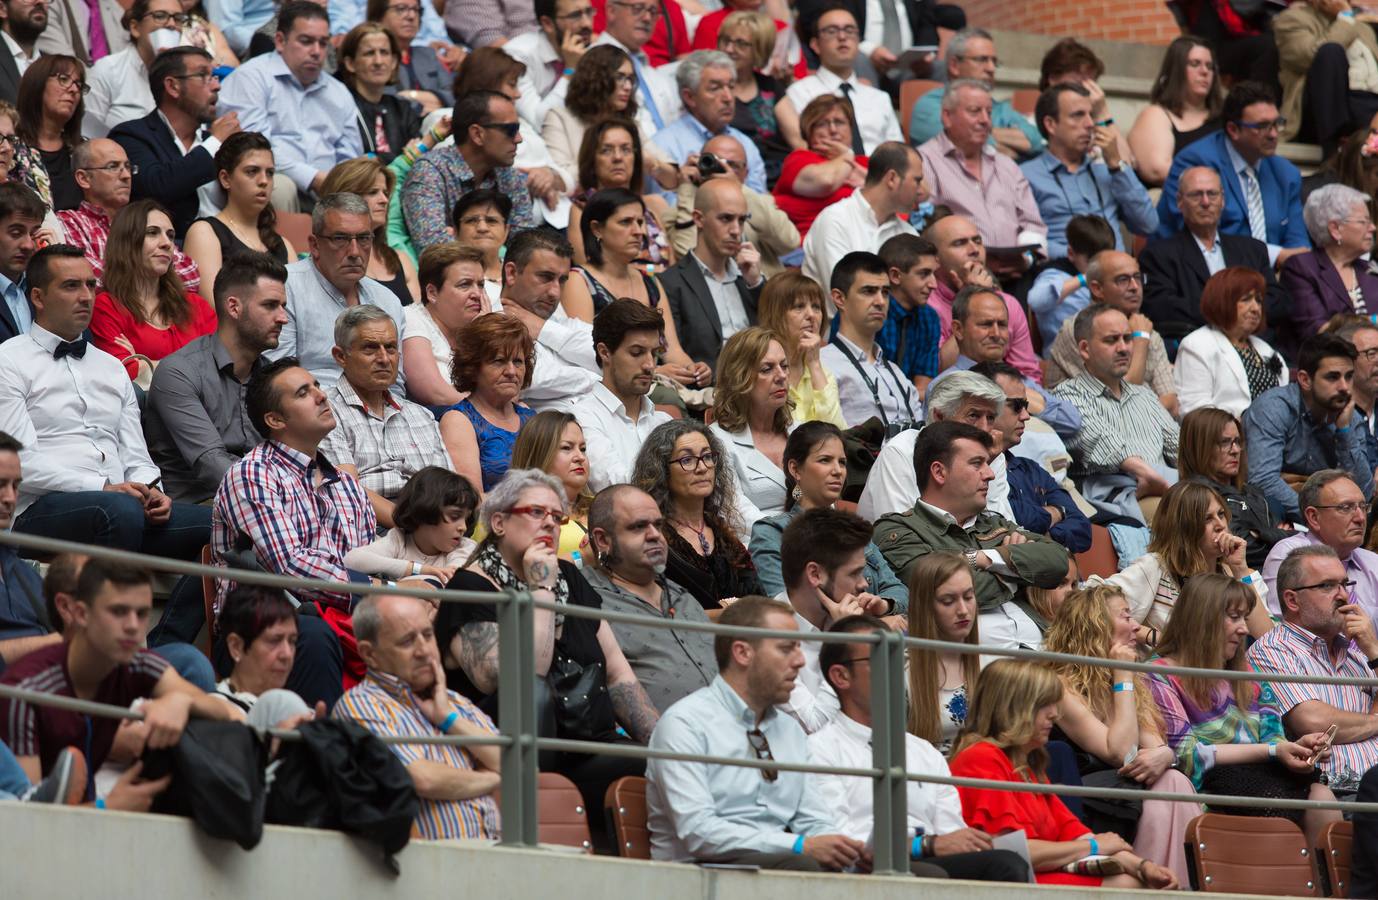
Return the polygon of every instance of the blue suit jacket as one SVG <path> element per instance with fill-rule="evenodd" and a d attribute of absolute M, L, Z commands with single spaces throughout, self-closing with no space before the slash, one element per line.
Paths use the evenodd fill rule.
<path fill-rule="evenodd" d="M 197 217 L 199 209 L 198 187 L 216 179 L 216 169 L 212 155 L 203 147 L 197 147 L 183 156 L 170 130 L 155 110 L 145 117 L 124 122 L 112 129 L 108 136 L 123 147 L 131 163 L 139 167 L 139 174 L 132 176 L 132 199 L 152 198 L 168 208 L 179 241 L 185 237 L 186 230 Z"/>
<path fill-rule="evenodd" d="M 1156 236 L 1165 238 L 1183 230 L 1184 224 L 1176 199 L 1178 180 L 1182 172 L 1195 166 L 1205 166 L 1216 170 L 1220 175 L 1225 196 L 1224 210 L 1218 228 L 1222 234 L 1251 236 L 1244 189 L 1233 169 L 1227 147 L 1227 137 L 1223 129 L 1196 141 L 1176 155 L 1158 205 L 1160 225 Z M 1300 171 L 1290 162 L 1275 155 L 1261 159 L 1257 168 L 1266 217 L 1267 243 L 1284 247 L 1309 247 L 1310 243 L 1302 218 Z"/>

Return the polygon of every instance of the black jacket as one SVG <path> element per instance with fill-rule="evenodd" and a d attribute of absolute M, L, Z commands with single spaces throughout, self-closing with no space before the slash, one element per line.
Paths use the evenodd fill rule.
<path fill-rule="evenodd" d="M 685 254 L 677 263 L 660 275 L 660 281 L 665 291 L 681 346 L 691 359 L 714 367 L 724 342 L 722 325 L 717 308 L 698 261 L 689 254 Z M 750 325 L 757 323 L 757 303 L 764 280 L 754 288 L 749 287 L 740 275 L 735 283 Z"/>
<path fill-rule="evenodd" d="M 1247 482 L 1241 490 L 1200 476 L 1194 476 L 1192 480 L 1212 488 L 1222 495 L 1229 509 L 1231 533 L 1246 540 L 1246 560 L 1251 569 L 1260 570 L 1269 552 L 1278 541 L 1293 536 L 1295 532 L 1279 528 L 1272 514 L 1267 499 L 1259 488 Z"/>
<path fill-rule="evenodd" d="M 188 227 L 198 216 L 199 203 L 197 188 L 216 179 L 217 173 L 212 155 L 203 147 L 196 147 L 187 155 L 182 154 L 171 131 L 156 109 L 147 116 L 122 123 L 111 130 L 109 137 L 123 147 L 131 163 L 140 168 L 132 181 L 132 199 L 153 198 L 168 209 L 178 238 L 183 238 Z"/>
<path fill-rule="evenodd" d="M 17 104 L 18 84 L 21 77 L 12 53 L 7 43 L 0 39 L 0 99 L 13 105 Z"/>

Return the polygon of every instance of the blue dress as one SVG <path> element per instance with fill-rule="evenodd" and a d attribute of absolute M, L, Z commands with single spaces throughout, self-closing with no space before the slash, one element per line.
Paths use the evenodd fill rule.
<path fill-rule="evenodd" d="M 467 398 L 449 408 L 464 414 L 470 421 L 474 429 L 478 446 L 483 490 L 487 493 L 506 473 L 510 465 L 514 445 L 518 432 L 505 429 L 489 422 Z M 517 403 L 515 407 L 521 426 L 535 415 L 535 410 Z"/>

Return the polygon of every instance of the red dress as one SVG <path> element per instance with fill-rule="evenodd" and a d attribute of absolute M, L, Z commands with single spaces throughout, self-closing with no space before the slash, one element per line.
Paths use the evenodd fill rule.
<path fill-rule="evenodd" d="M 828 162 L 828 157 L 805 148 L 793 150 L 784 158 L 780 176 L 773 191 L 777 206 L 789 217 L 799 231 L 802 240 L 807 234 L 816 218 L 825 208 L 850 196 L 856 188 L 845 184 L 826 197 L 804 197 L 793 192 L 794 182 L 803 168 L 814 164 Z M 868 157 L 860 156 L 855 159 L 864 170 L 868 164 Z"/>
<path fill-rule="evenodd" d="M 217 326 L 217 319 L 213 306 L 194 292 L 186 295 L 190 311 L 188 322 L 164 329 L 138 322 L 128 310 L 107 292 L 101 292 L 96 296 L 90 326 L 95 346 L 122 361 L 129 356 L 129 351 L 116 343 L 116 338 L 123 334 L 133 346 L 136 353 L 144 355 L 155 362 L 174 352 L 196 338 L 214 332 Z M 124 364 L 131 380 L 137 376 L 138 368 L 137 360 Z"/>
<path fill-rule="evenodd" d="M 968 826 L 996 835 L 1022 829 L 1029 839 L 1056 842 L 1076 840 L 1091 832 L 1056 796 L 958 786 L 963 816 Z M 1022 781 L 1006 754 L 992 743 L 983 741 L 968 748 L 951 760 L 950 769 L 953 776 L 1015 782 Z M 1083 886 L 1099 886 L 1103 878 L 1056 872 L 1039 872 L 1035 876 L 1038 883 Z"/>

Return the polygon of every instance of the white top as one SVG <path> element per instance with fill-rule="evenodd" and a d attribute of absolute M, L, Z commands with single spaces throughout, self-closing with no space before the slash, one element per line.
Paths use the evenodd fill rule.
<path fill-rule="evenodd" d="M 1042 649 L 1042 634 L 1038 627 L 1025 611 L 1013 602 L 1006 601 L 997 609 L 990 612 L 983 612 L 978 615 L 978 626 L 982 644 L 1006 648 L 1027 647 L 1033 649 Z"/>
<path fill-rule="evenodd" d="M 1223 332 L 1211 325 L 1204 325 L 1182 339 L 1174 366 L 1174 376 L 1178 389 L 1180 412 L 1182 416 L 1198 408 L 1212 406 L 1225 410 L 1238 417 L 1242 415 L 1252 401 L 1247 375 L 1238 351 Z M 1289 368 L 1273 348 L 1258 336 L 1249 336 L 1252 346 L 1266 364 L 1274 356 L 1279 361 L 1279 385 L 1289 384 Z"/>
<path fill-rule="evenodd" d="M 433 319 L 426 304 L 422 303 L 413 303 L 405 307 L 403 311 L 407 340 L 416 339 L 424 339 L 429 343 L 439 371 L 443 379 L 448 383 L 451 379 L 453 359 L 453 349 L 443 332 Z"/>
<path fill-rule="evenodd" d="M 146 116 L 155 108 L 147 70 L 135 44 L 96 61 L 91 67 L 87 80 L 91 89 L 85 100 L 85 113 L 82 123 L 82 135 L 88 139 L 105 137 L 112 128 L 124 122 Z"/>
<path fill-rule="evenodd" d="M 712 297 L 714 306 L 719 315 L 723 342 L 751 325 L 739 292 L 736 285 L 737 279 L 741 277 L 741 272 L 735 259 L 729 257 L 724 268 L 724 277 L 720 278 L 691 250 L 688 254 L 698 266 Z"/>
<path fill-rule="evenodd" d="M 595 492 L 611 485 L 628 482 L 635 459 L 646 439 L 657 426 L 671 420 L 669 414 L 656 410 L 649 396 L 643 396 L 638 418 L 633 422 L 622 403 L 601 380 L 595 384 L 587 395 L 578 399 L 571 409 L 584 432 L 589 466 L 588 487 Z"/>
<path fill-rule="evenodd" d="M 785 512 L 785 473 L 764 454 L 756 449 L 749 425 L 736 432 L 728 432 L 715 422 L 709 426 L 722 444 L 732 466 L 737 488 L 738 512 L 748 531 L 758 520 Z M 798 423 L 791 423 L 790 432 Z"/>
<path fill-rule="evenodd" d="M 916 234 L 915 229 L 905 220 L 894 216 L 883 223 L 878 221 L 875 212 L 863 195 L 862 190 L 856 190 L 848 197 L 825 208 L 815 220 L 803 243 L 804 258 L 802 273 L 826 288 L 830 284 L 832 272 L 837 263 L 848 253 L 860 250 L 877 252 L 886 240 L 900 234 Z"/>
<path fill-rule="evenodd" d="M 516 105 L 519 116 L 532 127 L 538 129 L 543 125 L 545 114 L 552 105 L 559 103 L 561 98 L 553 95 L 553 90 L 563 79 L 564 61 L 543 31 L 535 30 L 512 37 L 501 47 L 506 53 L 525 65 L 525 71 L 517 81 L 521 96 Z"/>
<path fill-rule="evenodd" d="M 884 444 L 868 475 L 865 487 L 858 501 L 858 515 L 873 522 L 881 516 L 893 512 L 907 513 L 918 500 L 920 494 L 913 464 L 913 456 L 918 430 L 910 429 L 901 433 Z M 987 509 L 1015 522 L 1009 500 L 1009 487 L 1006 464 L 1003 454 L 998 454 L 989 463 L 996 477 L 988 486 Z"/>
<path fill-rule="evenodd" d="M 593 350 L 592 325 L 566 313 L 558 304 L 553 314 L 546 322 L 536 340 L 537 346 L 531 384 L 523 393 L 522 400 L 538 412 L 550 409 L 570 411 L 577 400 L 590 392 L 601 380 Z"/>
<path fill-rule="evenodd" d="M 875 50 L 883 45 L 884 23 L 883 4 L 895 6 L 899 35 L 899 47 L 903 50 L 912 46 L 912 34 L 908 14 L 903 3 L 896 0 L 866 0 L 866 26 L 859 46 L 860 54 L 869 57 Z"/>
<path fill-rule="evenodd" d="M 413 564 L 461 568 L 469 558 L 477 544 L 470 538 L 463 538 L 458 546 L 447 554 L 429 555 L 422 553 L 409 535 L 403 533 L 401 529 L 394 527 L 383 536 L 366 545 L 350 550 L 343 559 L 344 565 L 349 568 L 366 574 L 386 576 L 396 580 L 413 575 Z"/>
<path fill-rule="evenodd" d="M 872 417 L 879 417 L 885 425 L 907 422 L 922 422 L 923 406 L 917 391 L 898 366 L 886 359 L 879 345 L 874 346 L 875 360 L 868 360 L 862 349 L 839 332 L 833 341 L 820 350 L 820 363 L 837 381 L 842 416 L 848 427 L 856 427 Z"/>
<path fill-rule="evenodd" d="M 819 664 L 819 657 L 823 643 L 816 641 L 801 641 L 800 645 L 805 658 L 805 666 L 798 672 L 789 700 L 777 708 L 793 717 L 804 729 L 806 733 L 812 733 L 821 729 L 840 714 L 840 703 L 833 688 L 823 677 Z M 800 633 L 818 633 L 818 629 L 797 613 L 794 614 L 795 621 Z M 789 603 L 787 593 L 781 592 L 774 599 Z"/>
<path fill-rule="evenodd" d="M 873 786 L 872 779 L 853 776 L 810 774 L 809 778 L 832 816 L 838 833 L 869 844 L 874 830 Z M 841 713 L 807 739 L 810 764 L 841 767 L 870 768 L 872 764 L 872 729 Z M 943 835 L 965 828 L 958 791 L 954 786 L 910 781 L 906 785 L 908 827 L 911 834 L 919 827 L 927 835 Z M 920 774 L 950 776 L 950 768 L 942 755 L 930 742 L 906 732 L 906 771 Z"/>
<path fill-rule="evenodd" d="M 1163 583 L 1167 573 L 1160 557 L 1155 552 L 1147 552 L 1117 573 L 1107 578 L 1093 575 L 1086 580 L 1091 583 L 1107 583 L 1120 588 L 1128 601 L 1132 618 L 1141 624 L 1162 630 L 1166 625 L 1182 585 L 1173 581 L 1171 586 Z M 1250 585 L 1258 596 L 1261 606 L 1269 607 L 1269 587 L 1262 577 L 1255 577 Z M 982 632 L 983 642 L 986 635 Z"/>
<path fill-rule="evenodd" d="M 16 67 L 21 77 L 27 70 L 30 65 L 43 54 L 36 46 L 31 58 L 17 43 L 7 32 L 0 31 L 0 34 L 11 53 Z"/>
<path fill-rule="evenodd" d="M 880 143 L 888 141 L 904 141 L 902 132 L 889 96 L 885 92 L 859 82 L 853 72 L 845 81 L 851 86 L 850 97 L 866 154 L 871 155 Z M 793 83 L 785 94 L 800 115 L 811 100 L 826 93 L 844 96 L 842 89 L 843 79 L 825 68 L 820 68 L 816 73 Z"/>
<path fill-rule="evenodd" d="M 68 355 L 57 361 L 52 354 L 62 340 L 35 323 L 27 335 L 16 336 L 0 345 L 0 429 L 23 444 L 20 456 L 24 477 L 14 513 L 16 517 L 37 499 L 52 492 L 100 491 L 107 484 L 129 481 L 153 482 L 161 473 L 148 454 L 132 382 L 119 360 L 90 344 L 82 358 Z"/>

